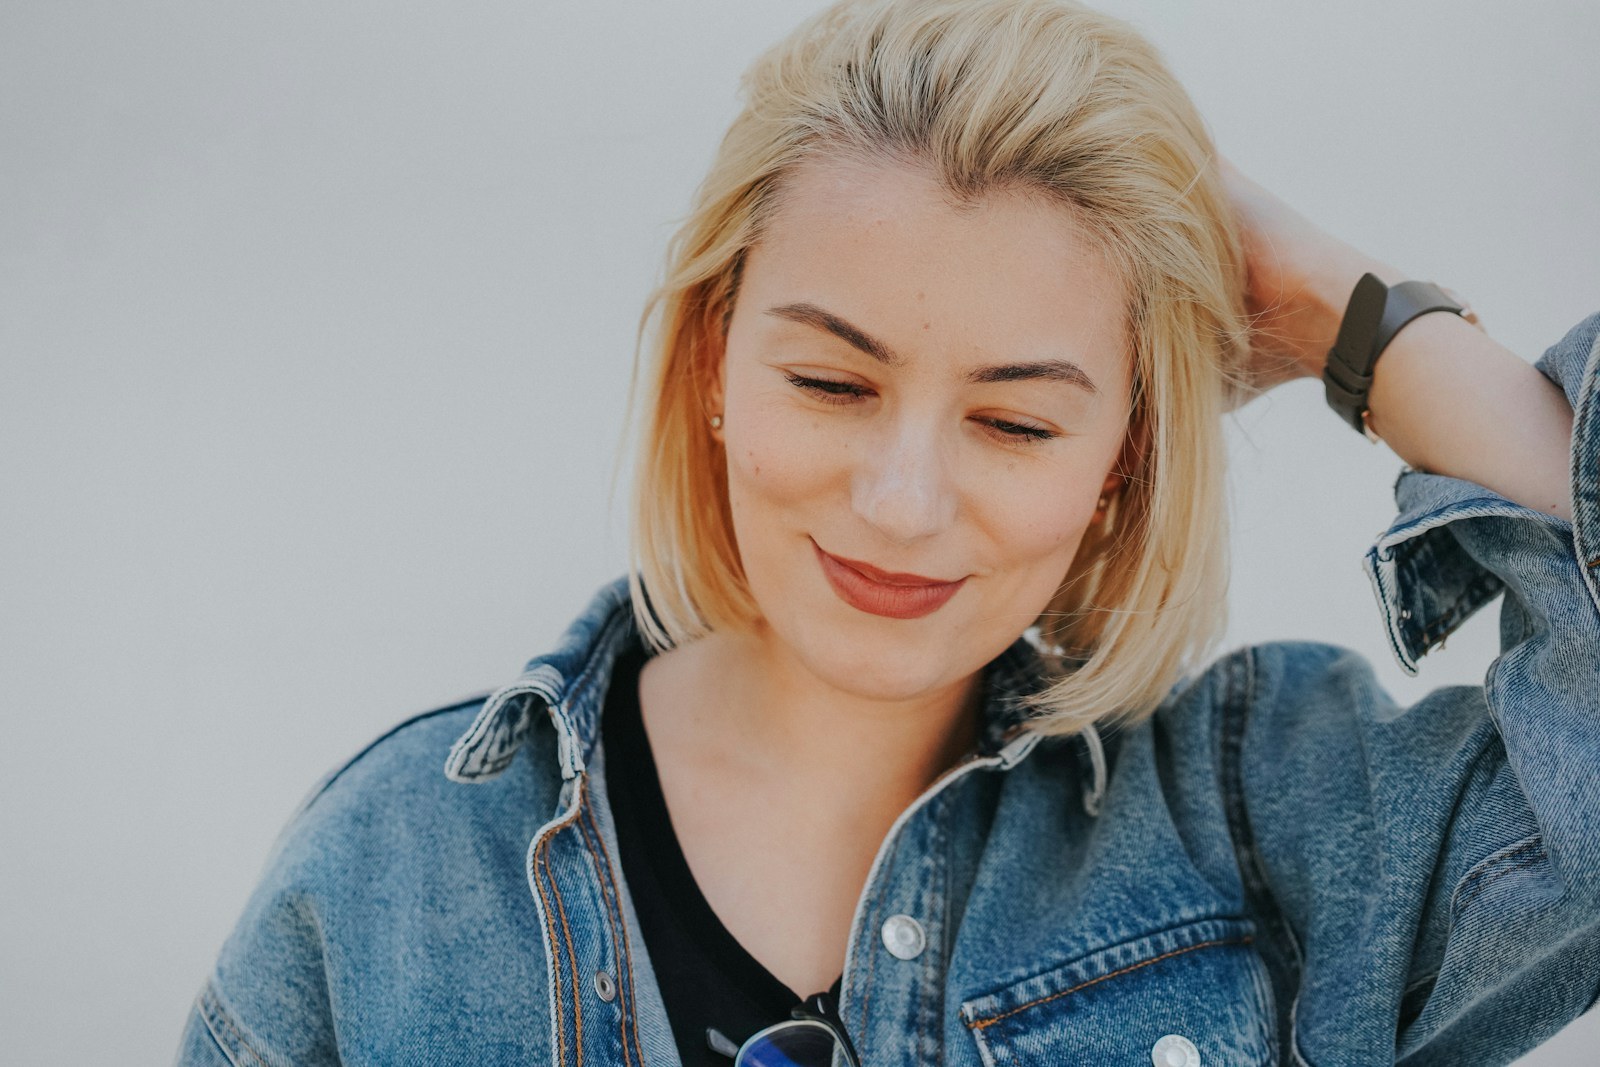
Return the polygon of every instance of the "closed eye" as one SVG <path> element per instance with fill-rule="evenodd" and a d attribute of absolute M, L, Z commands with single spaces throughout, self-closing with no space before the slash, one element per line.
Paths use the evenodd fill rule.
<path fill-rule="evenodd" d="M 786 379 L 793 385 L 825 403 L 834 404 L 848 404 L 872 395 L 871 390 L 849 382 L 808 377 L 785 372 Z M 1059 436 L 1055 431 L 1014 421 L 995 419 L 982 419 L 978 421 L 991 428 L 1003 439 L 1012 443 L 1029 443 L 1046 441 Z"/>

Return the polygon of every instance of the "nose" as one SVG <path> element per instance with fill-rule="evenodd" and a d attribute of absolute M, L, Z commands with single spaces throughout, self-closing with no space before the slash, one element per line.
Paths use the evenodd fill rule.
<path fill-rule="evenodd" d="M 958 498 L 949 446 L 932 427 L 900 426 L 891 441 L 865 456 L 852 481 L 852 504 L 854 511 L 891 541 L 902 545 L 924 539 L 949 528 L 956 518 Z"/>

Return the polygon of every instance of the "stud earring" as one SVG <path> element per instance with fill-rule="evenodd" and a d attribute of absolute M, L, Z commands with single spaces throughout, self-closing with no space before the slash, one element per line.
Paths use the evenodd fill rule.
<path fill-rule="evenodd" d="M 710 417 L 710 425 L 713 430 L 718 430 L 722 427 L 723 419 L 721 414 L 716 414 Z"/>
<path fill-rule="evenodd" d="M 1097 525 L 1105 523 L 1108 517 L 1108 511 L 1110 503 L 1109 494 L 1102 494 L 1097 501 L 1097 508 L 1091 519 L 1091 525 Z"/>

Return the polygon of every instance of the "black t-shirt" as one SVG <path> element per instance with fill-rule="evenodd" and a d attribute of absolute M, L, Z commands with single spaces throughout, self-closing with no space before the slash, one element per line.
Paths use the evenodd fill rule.
<path fill-rule="evenodd" d="M 700 891 L 675 836 L 640 711 L 638 678 L 646 657 L 642 646 L 634 644 L 618 657 L 602 715 L 607 788 L 619 842 L 621 863 L 684 1067 L 728 1067 L 730 1060 L 709 1047 L 706 1030 L 713 1026 L 737 1046 L 758 1030 L 787 1019 L 802 999 L 747 952 L 721 922 Z M 829 991 L 837 1002 L 840 980 Z"/>

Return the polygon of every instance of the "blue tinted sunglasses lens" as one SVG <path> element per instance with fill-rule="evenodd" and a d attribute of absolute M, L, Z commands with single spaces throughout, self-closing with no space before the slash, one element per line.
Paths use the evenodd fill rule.
<path fill-rule="evenodd" d="M 752 1038 L 740 1051 L 734 1067 L 833 1067 L 835 1051 L 842 1051 L 832 1031 L 822 1025 L 807 1021 L 796 1021 L 778 1025 Z"/>

